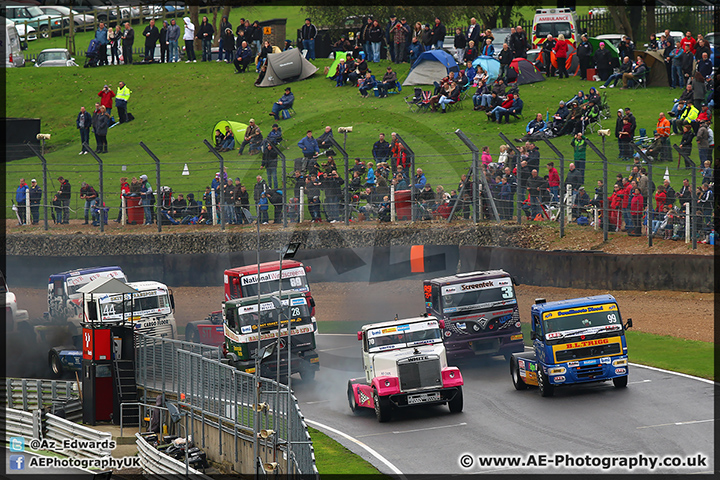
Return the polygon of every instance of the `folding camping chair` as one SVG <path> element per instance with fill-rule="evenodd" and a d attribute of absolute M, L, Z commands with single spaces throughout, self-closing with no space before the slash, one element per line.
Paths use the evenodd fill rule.
<path fill-rule="evenodd" d="M 387 94 L 397 94 L 401 92 L 402 91 L 402 87 L 400 83 L 401 82 L 396 81 L 394 86 L 388 88 L 386 91 Z"/>
<path fill-rule="evenodd" d="M 410 112 L 416 112 L 420 103 L 422 102 L 423 98 L 423 92 L 421 88 L 414 88 L 414 93 L 412 96 L 408 96 L 404 97 L 404 99 L 409 108 Z"/>

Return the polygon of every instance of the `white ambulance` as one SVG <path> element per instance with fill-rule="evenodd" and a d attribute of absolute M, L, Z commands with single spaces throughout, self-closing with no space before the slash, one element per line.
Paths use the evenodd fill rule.
<path fill-rule="evenodd" d="M 532 44 L 538 46 L 546 40 L 548 34 L 550 34 L 556 39 L 558 35 L 563 34 L 566 40 L 575 45 L 579 37 L 577 19 L 576 13 L 568 8 L 542 8 L 536 10 L 533 22 L 532 33 Z"/>

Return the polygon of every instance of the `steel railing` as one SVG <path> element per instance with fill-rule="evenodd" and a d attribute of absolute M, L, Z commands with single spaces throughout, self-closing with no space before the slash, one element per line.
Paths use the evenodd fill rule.
<path fill-rule="evenodd" d="M 177 478 L 181 475 L 190 474 L 192 479 L 210 480 L 211 477 L 205 475 L 201 472 L 186 466 L 186 464 L 163 453 L 153 447 L 138 433 L 135 433 L 136 443 L 141 466 L 146 474 L 151 474 L 160 478 Z"/>
<path fill-rule="evenodd" d="M 5 381 L 5 387 L 4 391 L 0 389 L 0 403 L 5 404 L 9 408 L 19 409 L 29 411 L 46 407 L 51 407 L 54 403 L 77 399 L 79 398 L 79 394 L 77 384 L 72 381 L 67 381 L 32 379 L 21 379 L 7 378 Z"/>
<path fill-rule="evenodd" d="M 67 420 L 49 413 L 45 415 L 45 427 L 44 438 L 55 441 L 59 445 L 64 445 L 66 442 L 79 441 L 77 444 L 73 443 L 70 448 L 65 449 L 65 453 L 70 456 L 94 459 L 106 457 L 110 456 L 112 452 L 111 444 L 112 438 L 112 434 L 107 432 L 102 432 Z M 87 442 L 86 445 L 93 445 L 92 448 L 83 446 L 83 442 Z"/>

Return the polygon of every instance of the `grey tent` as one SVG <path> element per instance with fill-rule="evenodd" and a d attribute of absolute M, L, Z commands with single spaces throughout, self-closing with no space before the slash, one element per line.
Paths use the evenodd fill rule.
<path fill-rule="evenodd" d="M 430 50 L 422 53 L 414 63 L 406 79 L 402 84 L 403 86 L 414 85 L 433 85 L 433 82 L 438 81 L 448 75 L 450 71 L 458 72 L 460 70 L 453 56 L 442 50 Z"/>
<path fill-rule="evenodd" d="M 650 69 L 649 76 L 647 76 L 647 83 L 649 84 L 658 86 L 667 85 L 668 81 L 666 69 L 662 53 L 653 51 L 642 51 L 634 50 L 634 57 L 641 56 L 646 64 L 646 67 Z"/>
<path fill-rule="evenodd" d="M 305 79 L 311 76 L 317 71 L 316 67 L 302 56 L 299 49 L 293 49 L 278 53 L 268 54 L 267 59 L 267 71 L 261 83 L 256 86 L 263 87 L 270 87 Z"/>

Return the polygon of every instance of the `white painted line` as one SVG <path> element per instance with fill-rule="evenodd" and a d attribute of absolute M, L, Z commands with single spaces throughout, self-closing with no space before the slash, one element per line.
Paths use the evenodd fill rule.
<path fill-rule="evenodd" d="M 630 384 L 638 384 L 651 382 L 653 380 L 647 379 L 644 380 L 631 382 L 628 382 L 628 386 Z"/>
<path fill-rule="evenodd" d="M 463 426 L 468 424 L 464 422 L 458 424 L 438 426 L 416 429 L 400 431 L 385 432 L 381 433 L 363 435 L 359 435 L 357 438 L 371 437 L 372 436 L 386 435 L 390 433 L 394 434 L 398 434 L 413 433 L 417 432 L 433 430 Z"/>
<path fill-rule="evenodd" d="M 357 348 L 353 345 L 348 345 L 350 346 L 337 347 L 326 349 L 316 350 L 319 352 L 327 352 L 337 350 L 352 348 Z"/>
<path fill-rule="evenodd" d="M 347 434 L 336 429 L 315 421 L 306 418 L 305 420 L 307 423 L 317 427 L 331 432 L 341 436 L 346 439 L 356 444 L 365 450 L 384 464 L 390 469 L 392 473 L 399 475 L 400 479 L 406 480 L 406 478 L 400 470 L 389 461 L 371 447 Z"/>
<path fill-rule="evenodd" d="M 675 375 L 699 381 L 710 384 L 714 384 L 717 382 L 707 379 L 703 378 L 682 373 L 644 365 L 640 364 L 633 363 L 629 363 L 629 365 L 656 371 Z"/>
<path fill-rule="evenodd" d="M 322 403 L 330 402 L 330 400 L 320 400 L 319 401 L 301 402 L 302 403 L 306 403 L 304 404 L 310 405 Z"/>
<path fill-rule="evenodd" d="M 681 422 L 668 423 L 664 424 L 653 425 L 636 427 L 636 429 L 642 429 L 659 427 L 668 426 L 679 426 L 693 424 L 712 422 L 714 422 L 714 419 L 709 419 L 705 420 L 701 420 Z"/>
<path fill-rule="evenodd" d="M 346 336 L 357 337 L 357 335 L 356 333 L 352 334 L 339 334 L 321 333 L 316 333 L 316 336 Z"/>

